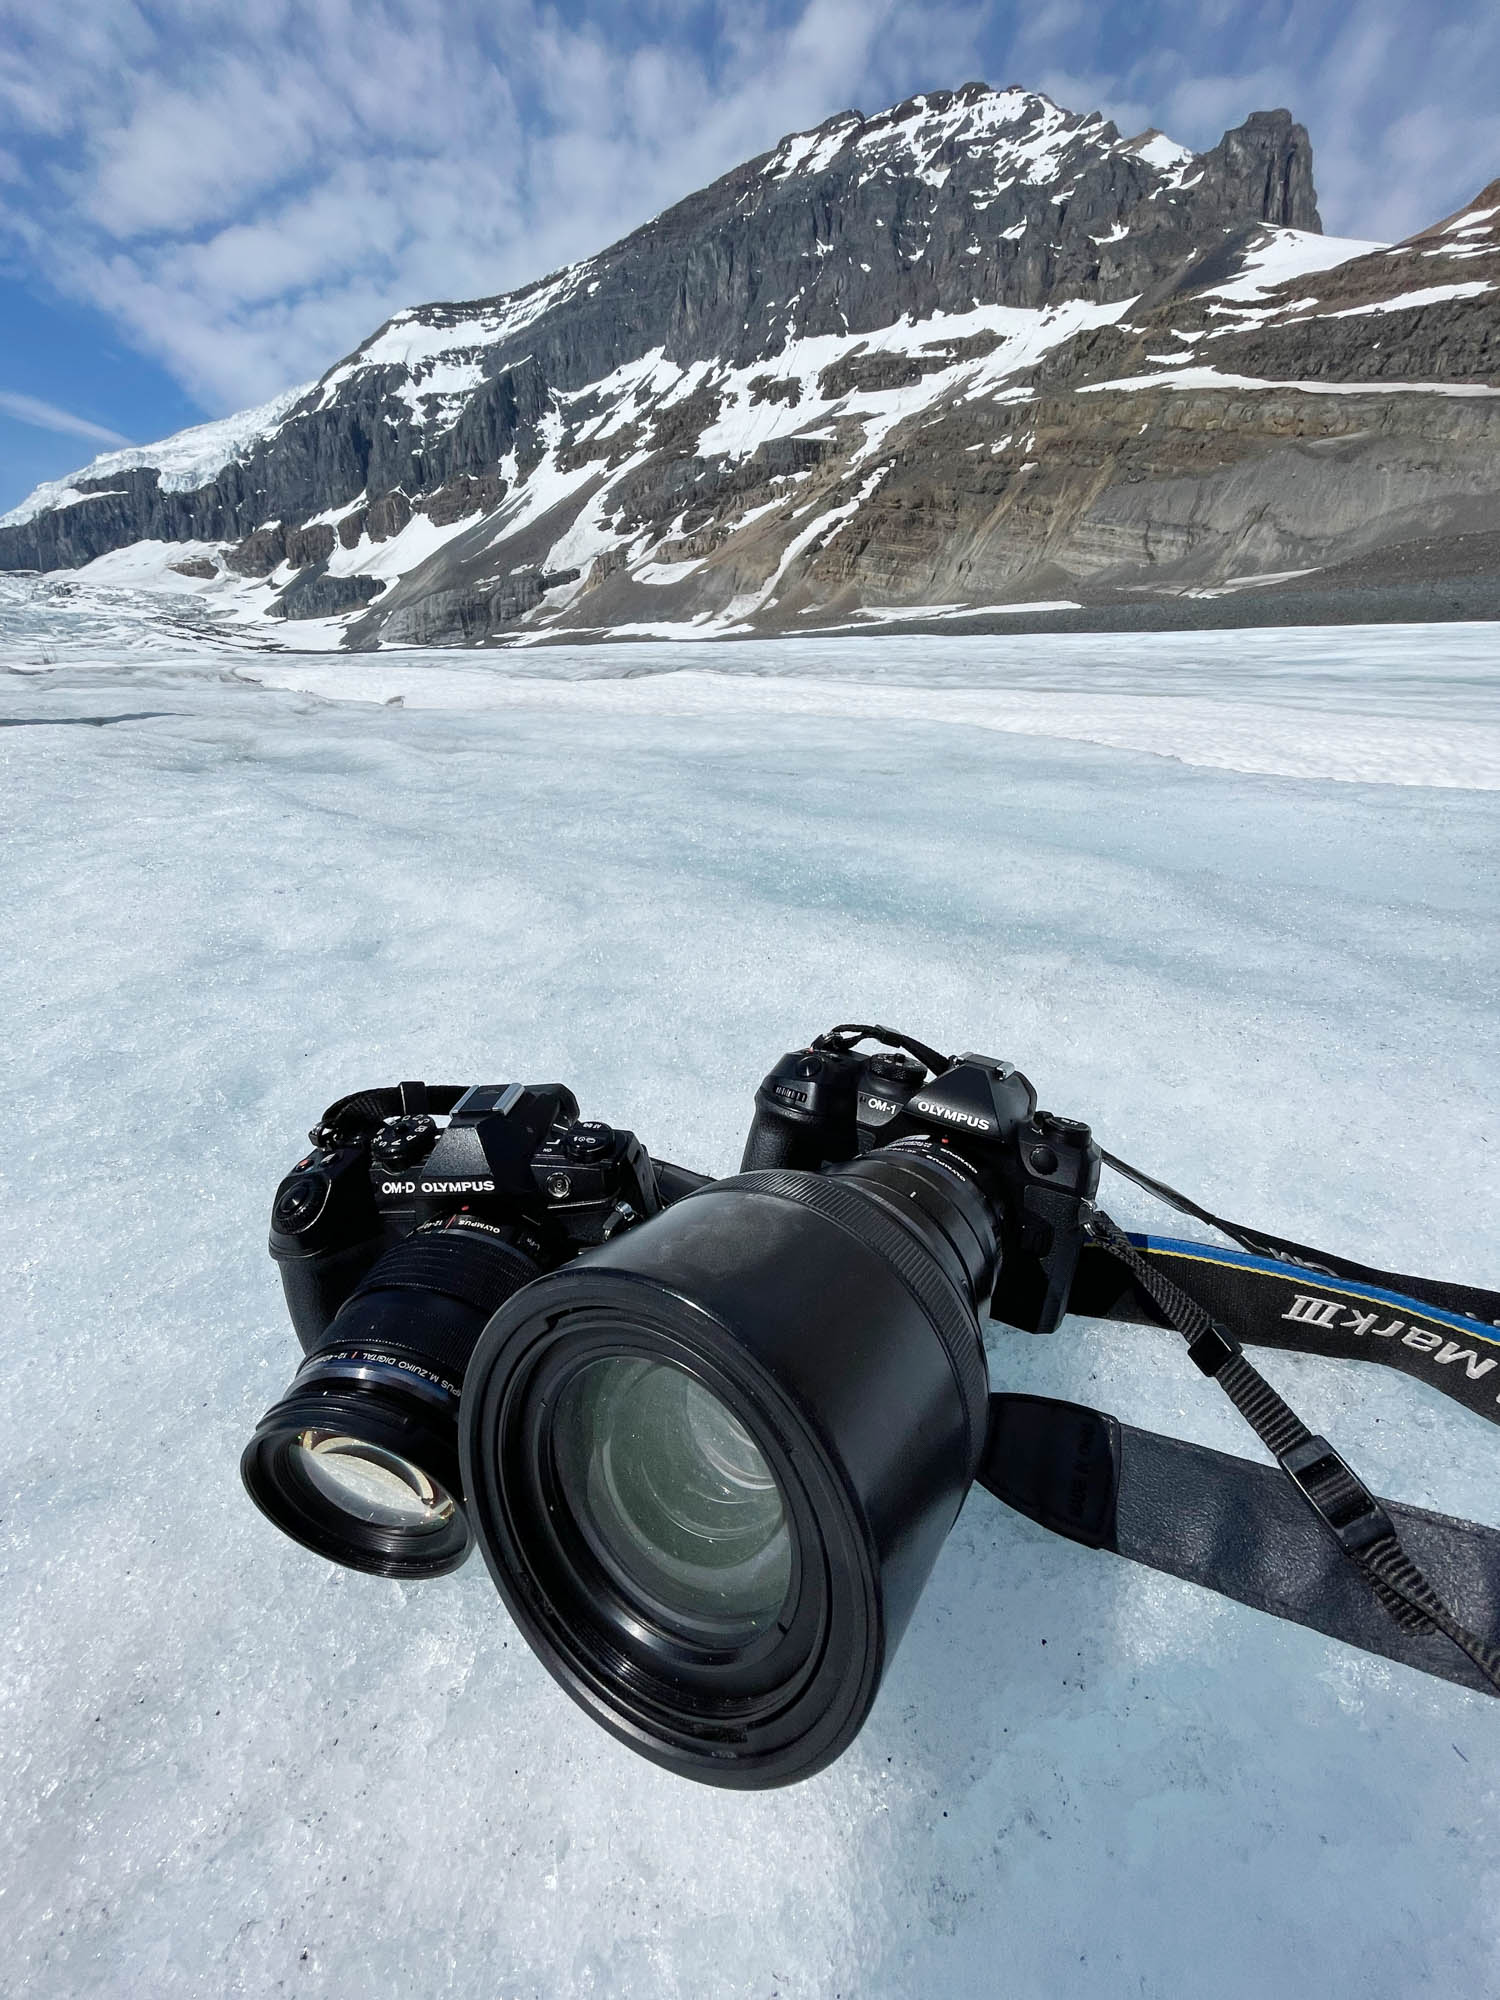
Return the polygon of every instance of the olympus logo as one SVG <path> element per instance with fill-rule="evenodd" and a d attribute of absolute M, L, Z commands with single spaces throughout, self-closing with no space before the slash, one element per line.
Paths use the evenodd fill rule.
<path fill-rule="evenodd" d="M 989 1132 L 994 1129 L 993 1121 L 986 1117 L 934 1103 L 926 1098 L 917 1097 L 912 1100 L 912 1108 L 922 1114 L 947 1120 L 977 1131 Z"/>
<path fill-rule="evenodd" d="M 381 1194 L 386 1196 L 422 1194 L 427 1195 L 448 1195 L 470 1193 L 493 1193 L 496 1185 L 492 1179 L 438 1181 L 426 1180 L 419 1182 L 413 1180 L 399 1181 L 388 1180 L 381 1183 Z"/>

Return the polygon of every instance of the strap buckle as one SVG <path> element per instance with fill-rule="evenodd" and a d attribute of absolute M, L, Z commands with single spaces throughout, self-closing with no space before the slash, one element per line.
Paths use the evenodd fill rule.
<path fill-rule="evenodd" d="M 1277 1457 L 1284 1471 L 1339 1544 L 1345 1554 L 1356 1559 L 1375 1542 L 1396 1534 L 1389 1514 L 1324 1436 L 1314 1435 Z"/>

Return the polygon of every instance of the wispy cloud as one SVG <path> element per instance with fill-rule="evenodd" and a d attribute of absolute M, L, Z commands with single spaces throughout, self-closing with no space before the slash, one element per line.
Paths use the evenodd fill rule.
<path fill-rule="evenodd" d="M 123 446 L 131 441 L 115 431 L 87 420 L 44 400 L 23 394 L 0 391 L 0 412 L 26 425 L 107 445 Z"/>
<path fill-rule="evenodd" d="M 566 10 L 540 0 L 158 0 L 76 0 L 66 9 L 0 0 L 0 246 L 10 265 L 99 308 L 213 410 L 254 402 L 322 371 L 403 304 L 495 294 L 594 250 L 783 136 L 852 105 L 871 111 L 918 90 L 984 77 L 1040 87 L 1075 110 L 1102 109 L 1129 131 L 1151 123 L 1200 148 L 1254 109 L 1285 103 L 1312 128 L 1325 218 L 1334 230 L 1393 238 L 1457 204 L 1500 169 L 1500 13 L 1489 0 L 1440 0 L 1416 36 L 1404 0 L 1160 0 L 1143 35 L 1141 9 L 1125 0 L 938 0 L 578 0 Z"/>

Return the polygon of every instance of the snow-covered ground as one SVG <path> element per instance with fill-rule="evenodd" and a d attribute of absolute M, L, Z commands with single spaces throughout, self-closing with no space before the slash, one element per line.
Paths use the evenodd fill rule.
<path fill-rule="evenodd" d="M 0 1990 L 33 1999 L 110 1995 L 985 1996 L 985 2000 L 1494 1992 L 1500 1984 L 1500 1708 L 1048 1535 L 977 1493 L 966 1507 L 859 1743 L 827 1774 L 782 1794 L 721 1795 L 658 1774 L 583 1718 L 515 1636 L 480 1564 L 421 1587 L 356 1578 L 282 1541 L 241 1496 L 236 1459 L 297 1353 L 264 1244 L 269 1195 L 325 1101 L 355 1086 L 407 1077 L 568 1079 L 590 1113 L 634 1126 L 657 1152 L 717 1171 L 735 1165 L 756 1081 L 779 1051 L 856 1015 L 1020 1061 L 1052 1108 L 1088 1118 L 1108 1146 L 1245 1219 L 1383 1263 L 1495 1283 L 1500 865 L 1500 632 L 1483 626 L 1118 638 L 892 639 L 337 659 L 243 651 L 149 624 L 146 598 L 9 584 L 0 603 L 6 876 L 6 1336 L 0 1373 Z M 1383 1491 L 1494 1520 L 1497 1436 L 1418 1384 L 1273 1354 L 1266 1371 Z M 1046 1342 L 996 1333 L 993 1376 L 1248 1454 L 1255 1443 L 1169 1336 L 1072 1322 Z M 1115 1184 L 1111 1208 L 1138 1222 L 1146 1199 Z"/>

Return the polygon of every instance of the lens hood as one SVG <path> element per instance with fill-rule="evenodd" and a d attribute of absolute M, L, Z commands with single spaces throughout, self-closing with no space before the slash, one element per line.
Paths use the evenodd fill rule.
<path fill-rule="evenodd" d="M 756 1790 L 808 1777 L 838 1756 L 863 1726 L 891 1655 L 971 1482 L 984 1436 L 988 1383 L 971 1276 L 994 1253 L 982 1202 L 943 1188 L 953 1177 L 917 1164 L 863 1186 L 858 1162 L 833 1176 L 777 1170 L 712 1183 L 626 1235 L 527 1287 L 496 1314 L 479 1340 L 466 1377 L 460 1431 L 462 1478 L 474 1533 L 496 1584 L 524 1635 L 568 1693 L 621 1740 L 666 1768 L 709 1783 Z M 596 1557 L 558 1452 L 557 1417 L 579 1372 L 600 1360 L 630 1357 L 683 1369 L 741 1425 L 777 1484 L 792 1543 L 787 1596 L 776 1619 L 738 1642 L 706 1637 L 623 1587 Z M 923 1203 L 911 1198 L 902 1176 L 922 1180 Z"/>

